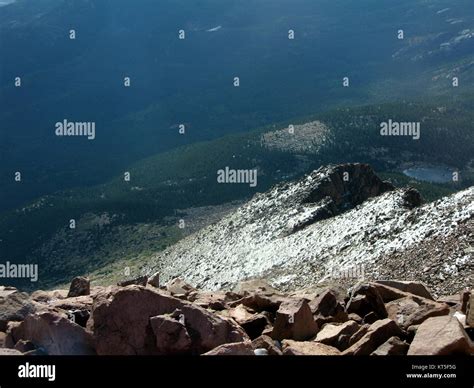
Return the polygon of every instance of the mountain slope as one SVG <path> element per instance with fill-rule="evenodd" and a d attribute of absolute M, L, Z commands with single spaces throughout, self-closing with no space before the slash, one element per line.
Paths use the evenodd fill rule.
<path fill-rule="evenodd" d="M 279 185 L 264 194 L 260 194 L 221 221 L 190 236 L 158 255 L 142 269 L 149 273 L 158 270 L 164 279 L 180 276 L 201 287 L 213 289 L 226 288 L 241 280 L 256 277 L 266 278 L 279 287 L 291 289 L 304 287 L 332 277 L 335 273 L 360 267 L 368 278 L 378 277 L 388 267 L 411 266 L 410 261 L 435 248 L 426 243 L 431 240 L 445 239 L 460 233 L 457 250 L 450 255 L 433 254 L 439 260 L 431 263 L 427 270 L 407 271 L 413 278 L 422 278 L 437 292 L 448 293 L 470 285 L 473 279 L 472 253 L 464 253 L 473 242 L 474 187 L 421 207 L 419 193 L 412 189 L 391 190 L 391 186 L 380 181 L 366 165 L 348 164 L 322 168 L 293 183 Z M 442 275 L 446 278 L 444 282 L 435 282 Z M 350 180 L 343 184 L 346 172 Z M 408 257 L 402 254 L 411 251 Z"/>

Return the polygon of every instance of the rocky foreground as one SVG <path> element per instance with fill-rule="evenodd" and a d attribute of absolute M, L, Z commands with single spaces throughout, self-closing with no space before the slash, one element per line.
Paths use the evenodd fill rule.
<path fill-rule="evenodd" d="M 31 294 L 22 293 L 13 288 L 0 287 L 0 355 L 273 355 L 382 355 L 470 355 L 474 353 L 473 335 L 474 321 L 474 294 L 466 290 L 460 294 L 434 299 L 423 283 L 395 281 L 361 283 L 347 291 L 338 286 L 306 289 L 289 293 L 282 293 L 260 280 L 242 282 L 231 291 L 208 292 L 195 289 L 180 279 L 175 279 L 161 287 L 157 275 L 149 279 L 145 277 L 108 287 L 91 287 L 88 278 L 74 278 L 69 290 L 37 291 Z"/>

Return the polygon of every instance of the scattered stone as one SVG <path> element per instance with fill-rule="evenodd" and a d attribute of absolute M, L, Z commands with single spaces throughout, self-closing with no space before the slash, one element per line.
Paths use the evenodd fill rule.
<path fill-rule="evenodd" d="M 293 339 L 303 341 L 311 338 L 315 336 L 318 330 L 318 326 L 314 320 L 311 310 L 307 301 L 303 299 L 295 299 L 283 302 L 277 312 L 271 337 L 278 340 L 287 339 Z"/>
<path fill-rule="evenodd" d="M 282 303 L 289 300 L 289 298 L 283 295 L 273 294 L 269 295 L 260 293 L 256 293 L 242 298 L 236 301 L 229 303 L 229 307 L 234 307 L 241 304 L 252 309 L 257 312 L 261 312 L 265 311 L 273 313 L 276 313 Z"/>
<path fill-rule="evenodd" d="M 341 303 L 338 301 L 338 297 L 336 292 L 332 290 L 326 290 L 313 300 L 309 304 L 315 320 L 318 326 L 320 327 L 325 324 L 331 322 L 346 322 L 348 319 L 348 315 L 345 310 Z"/>
<path fill-rule="evenodd" d="M 469 299 L 466 305 L 466 324 L 471 327 L 474 327 L 474 294 L 470 294 Z"/>
<path fill-rule="evenodd" d="M 117 283 L 118 286 L 121 287 L 125 287 L 133 285 L 136 285 L 145 287 L 148 281 L 148 277 L 146 276 L 142 276 L 132 279 L 128 279 Z"/>
<path fill-rule="evenodd" d="M 163 315 L 150 318 L 150 324 L 156 339 L 156 343 L 157 353 L 165 355 L 170 354 L 183 354 L 190 351 L 192 346 L 192 341 L 185 325 L 185 318 L 180 310 L 176 310 L 173 314 L 169 316 Z"/>
<path fill-rule="evenodd" d="M 19 340 L 15 345 L 14 349 L 15 349 L 21 352 L 22 353 L 30 352 L 31 351 L 36 350 L 36 347 L 31 341 L 27 340 Z"/>
<path fill-rule="evenodd" d="M 469 290 L 464 290 L 461 294 L 460 300 L 461 304 L 461 312 L 465 314 L 467 314 L 467 309 L 471 295 L 471 291 Z"/>
<path fill-rule="evenodd" d="M 326 324 L 323 328 L 317 335 L 315 341 L 334 347 L 340 350 L 345 350 L 349 345 L 349 339 L 359 330 L 360 326 L 356 322 L 352 321 L 347 322 L 339 325 L 333 324 Z"/>
<path fill-rule="evenodd" d="M 368 324 L 363 324 L 359 329 L 359 330 L 350 337 L 348 343 L 349 347 L 351 346 L 360 340 L 368 331 L 370 327 L 370 325 Z"/>
<path fill-rule="evenodd" d="M 90 295 L 90 281 L 88 278 L 82 277 L 77 277 L 72 280 L 69 291 L 67 296 L 68 298 L 81 296 Z"/>
<path fill-rule="evenodd" d="M 269 354 L 268 350 L 264 348 L 258 348 L 254 350 L 254 355 L 259 356 L 268 356 Z"/>
<path fill-rule="evenodd" d="M 434 299 L 431 294 L 427 288 L 424 284 L 420 282 L 410 281 L 388 280 L 380 280 L 375 282 L 377 283 L 391 287 L 407 293 L 415 295 L 434 301 Z"/>
<path fill-rule="evenodd" d="M 0 348 L 0 356 L 24 356 L 22 355 L 24 354 L 19 351 L 14 349 L 4 348 Z"/>
<path fill-rule="evenodd" d="M 363 318 L 358 315 L 359 314 L 354 313 L 350 313 L 349 315 L 348 313 L 348 320 L 355 321 L 357 323 L 362 324 L 363 322 Z"/>
<path fill-rule="evenodd" d="M 377 356 L 401 356 L 406 355 L 410 345 L 403 341 L 399 338 L 394 336 L 390 338 L 373 352 L 370 354 Z"/>
<path fill-rule="evenodd" d="M 37 347 L 41 347 L 50 355 L 91 355 L 95 354 L 92 345 L 92 337 L 85 329 L 71 322 L 65 315 L 52 312 L 46 312 L 27 316 L 18 326 L 10 327 L 11 335 L 16 345 L 21 340 L 26 340 L 31 342 Z"/>
<path fill-rule="evenodd" d="M 5 332 L 0 332 L 0 348 L 4 348 L 5 346 L 6 340 L 6 336 L 7 336 Z"/>
<path fill-rule="evenodd" d="M 169 314 L 179 310 L 184 317 L 183 322 L 192 341 L 191 351 L 194 355 L 204 353 L 226 343 L 241 342 L 248 339 L 247 335 L 234 321 L 221 318 L 202 308 L 168 295 L 161 293 L 157 290 L 138 286 L 131 286 L 125 288 L 113 289 L 96 297 L 92 313 L 92 322 L 91 326 L 96 343 L 96 347 L 98 355 L 147 355 L 160 354 L 160 350 L 157 346 L 155 335 L 151 329 L 149 318 Z"/>
<path fill-rule="evenodd" d="M 25 293 L 21 293 L 14 290 L 3 290 L 0 296 L 0 331 L 6 331 L 8 322 L 11 321 L 22 321 L 27 315 L 35 312 L 36 308 L 30 300 L 29 295 Z"/>
<path fill-rule="evenodd" d="M 266 335 L 263 335 L 251 341 L 254 348 L 255 349 L 263 348 L 266 349 L 269 355 L 282 355 L 281 347 L 278 340 L 274 340 L 270 337 Z"/>
<path fill-rule="evenodd" d="M 61 290 L 47 291 L 40 290 L 33 292 L 31 295 L 31 300 L 38 302 L 47 303 L 51 301 L 53 301 L 61 299 L 66 299 L 68 295 L 68 290 Z"/>
<path fill-rule="evenodd" d="M 263 314 L 259 313 L 259 314 L 252 313 L 249 308 L 241 304 L 238 306 L 225 311 L 225 316 L 232 318 L 244 329 L 251 339 L 255 339 L 261 335 L 264 329 L 270 325 L 268 318 Z"/>
<path fill-rule="evenodd" d="M 264 280 L 260 279 L 253 279 L 238 283 L 233 289 L 232 291 L 236 293 L 244 296 L 255 293 L 259 293 L 276 294 L 280 292 L 273 287 Z"/>
<path fill-rule="evenodd" d="M 454 313 L 453 316 L 454 317 L 460 322 L 463 327 L 466 326 L 466 315 L 462 314 L 462 313 L 458 311 Z"/>
<path fill-rule="evenodd" d="M 405 333 L 399 328 L 395 321 L 388 318 L 380 320 L 372 324 L 365 335 L 358 341 L 343 352 L 344 355 L 369 355 L 390 338 L 394 336 L 400 337 L 404 337 Z"/>
<path fill-rule="evenodd" d="M 156 288 L 160 288 L 160 273 L 158 272 L 154 274 L 148 279 L 148 284 Z"/>
<path fill-rule="evenodd" d="M 296 356 L 300 355 L 305 356 L 336 356 L 341 354 L 339 350 L 333 347 L 317 342 L 308 341 L 304 342 L 289 340 L 283 340 L 283 355 L 291 355 Z"/>
<path fill-rule="evenodd" d="M 411 325 L 413 326 L 409 326 L 406 331 L 407 333 L 407 341 L 411 343 L 413 340 L 419 327 L 419 325 Z"/>
<path fill-rule="evenodd" d="M 346 307 L 346 311 L 349 313 L 355 313 L 364 318 L 368 313 L 373 313 L 375 314 L 372 320 L 383 319 L 388 316 L 383 300 L 377 288 L 371 284 L 361 284 L 352 291 L 349 301 Z"/>
<path fill-rule="evenodd" d="M 401 327 L 405 329 L 410 326 L 420 324 L 430 317 L 447 315 L 450 311 L 448 304 L 435 302 L 422 298 L 413 298 L 411 296 L 395 300 L 386 304 L 386 308 L 388 313 L 388 317 L 395 321 Z"/>
<path fill-rule="evenodd" d="M 247 341 L 245 342 L 233 343 L 221 345 L 214 349 L 202 355 L 209 356 L 246 356 L 255 355 L 251 342 Z"/>
<path fill-rule="evenodd" d="M 440 317 L 433 317 L 428 319 L 420 325 L 412 342 L 408 351 L 408 355 L 468 355 L 474 352 L 473 344 L 469 337 L 457 319 L 451 316 L 442 316 Z"/>
<path fill-rule="evenodd" d="M 175 278 L 168 283 L 166 287 L 169 292 L 174 296 L 181 295 L 185 296 L 194 291 L 196 291 L 196 289 L 187 283 L 183 280 L 179 278 Z"/>

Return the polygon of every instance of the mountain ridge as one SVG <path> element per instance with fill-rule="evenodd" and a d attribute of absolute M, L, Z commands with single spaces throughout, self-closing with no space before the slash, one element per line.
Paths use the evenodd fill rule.
<path fill-rule="evenodd" d="M 220 221 L 184 239 L 157 255 L 141 269 L 146 273 L 159 272 L 164 279 L 182 277 L 198 287 L 212 289 L 230 288 L 237 282 L 251 278 L 265 278 L 277 287 L 285 289 L 293 289 L 316 284 L 329 278 L 334 268 L 348 270 L 357 265 L 365 266 L 364 275 L 375 279 L 389 258 L 414 247 L 426 238 L 447 237 L 462 227 L 467 229 L 467 241 L 462 242 L 467 250 L 473 242 L 474 186 L 430 204 L 421 205 L 420 193 L 411 188 L 398 189 L 388 186 L 383 190 L 376 185 L 384 185 L 367 165 L 347 164 L 346 165 L 323 167 L 295 182 L 278 185 L 264 194 L 257 194 L 254 198 Z M 411 276 L 423 275 L 424 280 L 442 274 L 450 279 L 443 284 L 432 281 L 427 282 L 438 293 L 456 292 L 469 285 L 473 278 L 472 255 L 467 254 L 459 257 L 442 257 L 427 273 L 421 274 L 414 272 Z M 344 212 L 334 212 L 334 196 L 328 201 L 323 182 L 329 182 L 333 187 L 337 187 L 335 176 L 355 170 L 353 187 L 364 188 L 364 182 L 376 182 L 365 187 L 371 194 L 364 197 L 364 201 L 356 201 Z M 307 202 L 308 187 L 316 188 L 312 195 L 318 202 Z M 449 271 L 444 268 L 455 266 L 457 271 Z M 401 260 L 400 265 L 408 265 Z M 348 193 L 343 190 L 339 195 Z"/>

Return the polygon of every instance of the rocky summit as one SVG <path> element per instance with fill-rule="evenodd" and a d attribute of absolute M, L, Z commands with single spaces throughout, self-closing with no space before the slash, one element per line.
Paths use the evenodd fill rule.
<path fill-rule="evenodd" d="M 367 164 L 346 164 L 321 168 L 295 182 L 279 184 L 267 193 L 260 194 L 217 222 L 195 233 L 143 264 L 143 272 L 135 278 L 122 279 L 116 285 L 96 286 L 85 275 L 73 279 L 68 289 L 22 292 L 12 287 L 0 287 L 0 355 L 250 355 L 265 356 L 300 355 L 352 356 L 363 355 L 465 355 L 474 353 L 474 296 L 470 289 L 473 280 L 472 251 L 473 236 L 474 187 L 432 203 L 424 204 L 420 194 L 412 188 L 397 189 L 391 184 L 380 179 Z"/>
<path fill-rule="evenodd" d="M 435 299 L 423 283 L 400 281 L 361 283 L 345 292 L 340 288 L 305 289 L 289 293 L 280 291 L 261 280 L 247 281 L 239 284 L 235 291 L 204 291 L 196 289 L 180 279 L 175 279 L 164 286 L 139 285 L 92 287 L 80 296 L 71 296 L 67 290 L 39 291 L 26 295 L 12 288 L 0 288 L 0 302 L 2 306 L 0 341 L 0 355 L 143 355 L 274 356 L 309 355 L 332 356 L 369 355 L 381 356 L 400 355 L 468 355 L 474 353 L 473 332 L 474 295 L 467 291 L 457 295 Z M 85 283 L 88 279 L 82 278 L 71 283 Z"/>
<path fill-rule="evenodd" d="M 435 295 L 447 295 L 458 292 L 473 284 L 472 245 L 474 241 L 474 187 L 465 190 L 432 203 L 424 204 L 420 194 L 412 188 L 397 189 L 390 184 L 379 179 L 370 166 L 363 164 L 346 164 L 321 168 L 295 182 L 279 184 L 268 192 L 259 194 L 220 221 L 197 232 L 158 254 L 143 267 L 144 274 L 159 272 L 164 282 L 178 276 L 200 288 L 212 290 L 230 289 L 240 281 L 253 278 L 265 279 L 274 286 L 289 291 L 328 283 L 335 281 L 350 286 L 360 281 L 399 278 L 422 281 L 429 285 Z"/>

